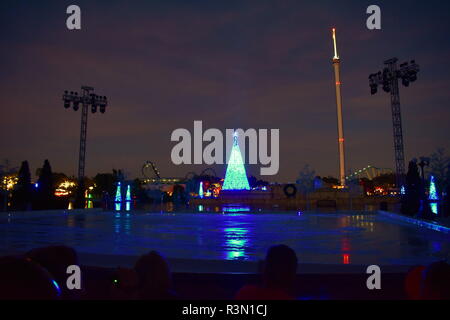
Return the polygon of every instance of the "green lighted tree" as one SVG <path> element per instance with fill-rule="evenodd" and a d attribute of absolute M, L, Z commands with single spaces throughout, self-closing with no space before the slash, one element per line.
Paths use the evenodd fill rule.
<path fill-rule="evenodd" d="M 248 180 L 242 156 L 240 150 L 238 142 L 238 138 L 236 134 L 234 135 L 233 145 L 228 163 L 222 190 L 250 190 L 250 186 Z"/>
<path fill-rule="evenodd" d="M 434 176 L 437 189 L 438 193 L 439 193 L 446 189 L 447 185 L 446 179 L 448 167 L 450 164 L 450 158 L 445 154 L 445 150 L 443 148 L 439 148 L 431 154 L 430 159 L 429 170 L 429 174 Z"/>

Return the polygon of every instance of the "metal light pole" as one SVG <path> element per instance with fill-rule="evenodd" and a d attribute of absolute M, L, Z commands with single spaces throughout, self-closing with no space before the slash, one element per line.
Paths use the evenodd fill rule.
<path fill-rule="evenodd" d="M 371 89 L 371 95 L 377 93 L 378 85 L 381 85 L 384 91 L 391 94 L 391 106 L 393 126 L 393 131 L 395 158 L 397 187 L 400 188 L 404 185 L 405 173 L 404 146 L 403 141 L 402 126 L 398 80 L 401 79 L 404 86 L 408 87 L 410 83 L 417 80 L 417 74 L 419 70 L 419 67 L 413 59 L 409 64 L 407 62 L 400 64 L 400 68 L 397 67 L 398 58 L 393 58 L 383 62 L 386 66 L 382 71 L 369 75 L 369 85 Z"/>
<path fill-rule="evenodd" d="M 80 103 L 82 107 L 80 139 L 78 172 L 78 179 L 79 189 L 77 193 L 78 196 L 84 198 L 84 193 L 82 189 L 84 185 L 85 167 L 86 145 L 87 130 L 88 108 L 91 107 L 91 112 L 96 113 L 98 107 L 101 113 L 106 112 L 107 100 L 106 96 L 98 96 L 92 92 L 94 88 L 87 86 L 81 86 L 82 94 L 80 95 L 76 92 L 65 91 L 63 95 L 64 106 L 66 109 L 70 108 L 71 102 L 73 107 L 74 111 L 78 111 Z M 84 199 L 78 199 L 77 201 L 78 205 Z"/>

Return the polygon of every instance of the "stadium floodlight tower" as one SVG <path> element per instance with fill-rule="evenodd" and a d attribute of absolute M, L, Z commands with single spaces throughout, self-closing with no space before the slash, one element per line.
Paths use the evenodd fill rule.
<path fill-rule="evenodd" d="M 339 177 L 341 187 L 345 187 L 346 182 L 345 175 L 345 158 L 344 139 L 343 122 L 342 107 L 342 103 L 340 75 L 340 59 L 337 52 L 336 37 L 336 28 L 332 28 L 332 33 L 334 48 L 334 52 L 333 63 L 335 78 L 336 102 L 337 111 L 338 129 L 338 141 L 339 163 Z"/>
<path fill-rule="evenodd" d="M 106 96 L 99 96 L 93 93 L 94 88 L 87 86 L 81 86 L 82 94 L 80 95 L 76 92 L 65 90 L 63 96 L 64 106 L 67 110 L 72 104 L 74 112 L 78 110 L 80 105 L 82 106 L 80 139 L 78 171 L 78 180 L 79 186 L 83 186 L 83 184 L 85 173 L 86 139 L 87 135 L 87 130 L 88 108 L 91 107 L 91 112 L 96 113 L 98 108 L 101 113 L 105 113 L 107 104 L 107 100 Z M 84 192 L 79 192 L 79 194 L 84 194 Z"/>
<path fill-rule="evenodd" d="M 377 91 L 378 85 L 381 85 L 384 91 L 391 94 L 391 106 L 393 126 L 394 147 L 396 171 L 396 178 L 397 188 L 401 189 L 405 181 L 405 168 L 404 149 L 401 114 L 398 80 L 401 79 L 404 86 L 408 87 L 410 83 L 417 80 L 417 74 L 419 71 L 419 65 L 416 64 L 414 60 L 400 64 L 400 68 L 397 67 L 398 58 L 393 58 L 383 62 L 386 66 L 383 70 L 369 75 L 369 85 L 371 90 L 371 94 L 374 95 Z"/>

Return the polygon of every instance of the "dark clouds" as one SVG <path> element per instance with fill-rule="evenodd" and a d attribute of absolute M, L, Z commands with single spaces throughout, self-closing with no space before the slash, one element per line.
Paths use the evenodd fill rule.
<path fill-rule="evenodd" d="M 0 99 L 1 157 L 16 163 L 28 158 L 33 169 L 39 167 L 45 158 L 49 158 L 54 170 L 75 174 L 77 166 L 80 114 L 62 108 L 61 94 L 65 89 L 78 90 L 82 84 L 93 85 L 98 93 L 109 97 L 110 105 L 105 114 L 89 114 L 87 169 L 89 175 L 122 167 L 133 176 L 140 176 L 140 167 L 145 160 L 155 161 L 164 176 L 180 176 L 201 166 L 174 166 L 170 160 L 170 134 L 174 129 L 182 127 L 192 130 L 194 120 L 203 120 L 205 128 L 280 128 L 280 173 L 271 180 L 292 181 L 306 162 L 320 174 L 336 176 L 338 167 L 334 86 L 331 58 L 333 54 L 330 27 L 337 27 L 341 70 L 345 128 L 347 167 L 356 169 L 370 164 L 381 167 L 393 167 L 392 128 L 388 95 L 382 92 L 370 97 L 367 75 L 380 69 L 385 59 L 396 56 L 402 61 L 415 58 L 421 67 L 418 81 L 401 91 L 406 157 L 410 158 L 428 154 L 440 146 L 450 149 L 448 136 L 449 110 L 449 5 L 436 1 L 415 1 L 378 2 L 382 10 L 382 31 L 370 31 L 365 28 L 366 9 L 371 3 L 363 1 L 184 1 L 76 1 L 82 10 L 82 31 L 68 31 L 65 27 L 67 1 L 6 1 L 1 4 Z M 216 171 L 223 173 L 225 168 L 218 166 Z M 255 174 L 259 167 L 251 167 Z"/>

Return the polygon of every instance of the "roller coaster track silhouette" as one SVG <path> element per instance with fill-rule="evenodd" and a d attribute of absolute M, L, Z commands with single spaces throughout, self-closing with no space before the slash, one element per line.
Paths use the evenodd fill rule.
<path fill-rule="evenodd" d="M 183 178 L 162 178 L 160 173 L 157 167 L 154 162 L 150 161 L 146 161 L 143 165 L 141 171 L 145 181 L 152 182 L 176 182 L 185 181 L 194 178 L 198 176 L 203 176 L 209 174 L 210 176 L 217 177 L 216 171 L 211 167 L 204 169 L 199 175 L 195 172 L 192 171 L 187 173 Z"/>
<path fill-rule="evenodd" d="M 346 175 L 346 180 L 357 178 L 367 177 L 370 180 L 383 174 L 386 174 L 393 173 L 393 170 L 389 168 L 379 168 L 369 165 L 364 168 L 357 170 L 351 174 L 347 176 Z"/>

